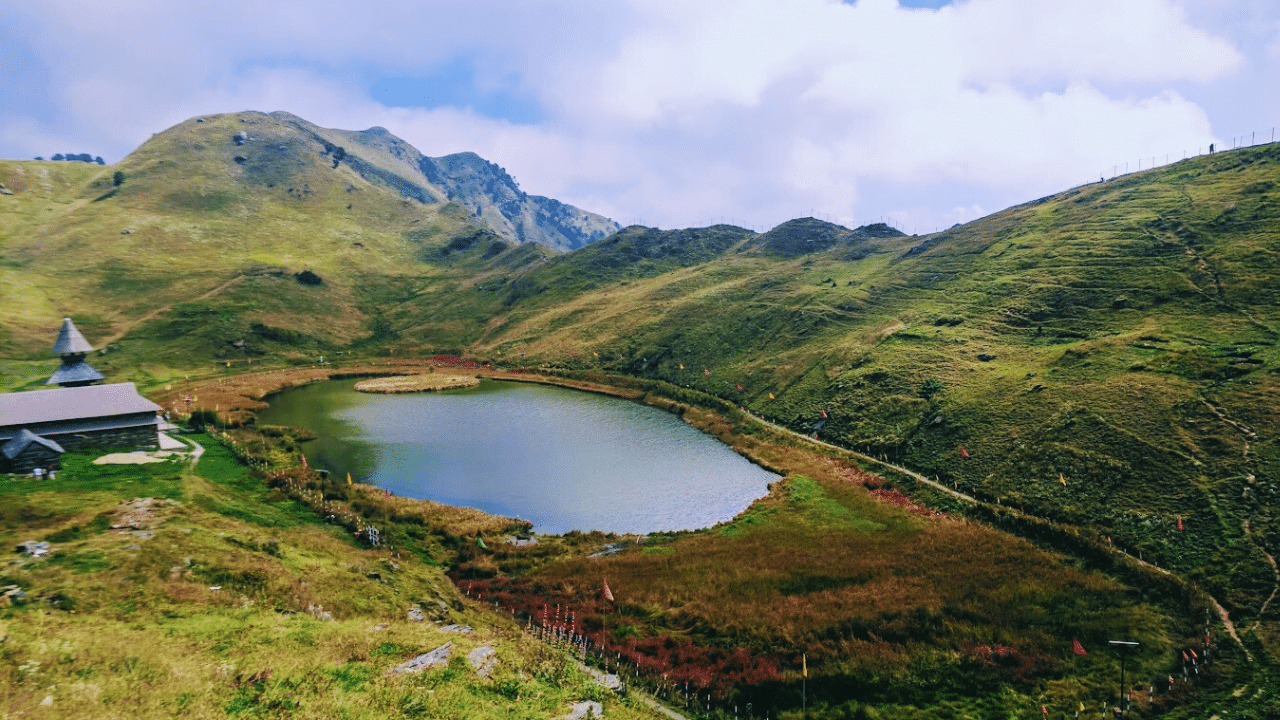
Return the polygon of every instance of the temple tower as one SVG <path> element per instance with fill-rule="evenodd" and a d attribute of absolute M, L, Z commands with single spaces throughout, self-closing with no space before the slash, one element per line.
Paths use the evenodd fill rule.
<path fill-rule="evenodd" d="M 94 350 L 69 318 L 65 318 L 53 348 L 53 353 L 60 356 L 62 360 L 61 365 L 48 380 L 47 384 L 69 387 L 78 387 L 91 385 L 105 379 L 102 374 L 85 362 L 85 355 Z"/>

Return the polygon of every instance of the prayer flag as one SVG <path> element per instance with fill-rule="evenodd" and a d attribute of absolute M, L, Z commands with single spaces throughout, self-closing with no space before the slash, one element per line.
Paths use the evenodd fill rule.
<path fill-rule="evenodd" d="M 1189 662 L 1190 659 L 1186 651 L 1182 651 L 1181 655 L 1182 655 L 1183 662 Z"/>
<path fill-rule="evenodd" d="M 683 364 L 679 364 L 679 370 L 683 371 L 685 368 Z"/>
<path fill-rule="evenodd" d="M 1196 653 L 1193 648 L 1188 650 L 1188 651 L 1193 659 L 1198 659 L 1198 655 Z"/>
<path fill-rule="evenodd" d="M 1041 704 L 1041 714 L 1047 717 L 1049 713 L 1045 704 Z"/>
<path fill-rule="evenodd" d="M 1064 486 L 1068 485 L 1065 479 L 1064 474 L 1060 473 L 1059 479 L 1059 483 Z"/>
<path fill-rule="evenodd" d="M 301 465 L 304 469 L 308 468 L 308 464 L 306 459 L 305 454 L 300 454 L 301 461 Z"/>
<path fill-rule="evenodd" d="M 1077 640 L 1073 638 L 1073 653 L 1078 656 L 1085 656 L 1089 654 L 1083 647 L 1081 643 Z"/>
<path fill-rule="evenodd" d="M 607 578 L 602 578 L 602 589 L 604 598 L 611 603 L 616 603 L 615 598 L 607 581 Z"/>
<path fill-rule="evenodd" d="M 739 392 L 742 391 L 742 386 L 739 384 L 734 385 Z"/>
<path fill-rule="evenodd" d="M 772 400 L 776 399 L 773 393 L 769 392 L 771 393 L 768 393 L 768 397 L 771 401 Z"/>
<path fill-rule="evenodd" d="M 970 455 L 965 447 L 961 446 L 959 451 L 962 458 L 966 459 L 970 459 Z"/>
<path fill-rule="evenodd" d="M 1180 532 L 1184 531 L 1184 526 L 1182 517 L 1177 515 L 1176 526 L 1177 530 Z"/>
<path fill-rule="evenodd" d="M 483 550 L 488 550 L 487 546 L 480 535 L 477 535 L 476 542 L 477 547 Z"/>
<path fill-rule="evenodd" d="M 704 376 L 705 376 L 709 377 L 711 374 L 709 370 L 710 369 L 704 368 Z"/>
<path fill-rule="evenodd" d="M 808 674 L 807 673 L 807 654 L 802 654 L 802 677 L 807 678 Z"/>
<path fill-rule="evenodd" d="M 347 472 L 346 480 L 347 484 L 349 487 L 353 485 L 351 474 Z"/>
<path fill-rule="evenodd" d="M 1085 711 L 1085 707 L 1083 702 L 1079 702 L 1078 708 L 1077 712 L 1083 712 Z"/>

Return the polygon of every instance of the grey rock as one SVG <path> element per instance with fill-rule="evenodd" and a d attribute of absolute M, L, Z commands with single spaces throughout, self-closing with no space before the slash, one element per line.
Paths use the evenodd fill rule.
<path fill-rule="evenodd" d="M 467 655 L 468 662 L 480 677 L 488 678 L 493 668 L 497 661 L 495 650 L 489 646 L 480 646 Z"/>
<path fill-rule="evenodd" d="M 578 720 L 587 717 L 589 711 L 593 718 L 603 716 L 603 707 L 601 703 L 594 701 L 581 701 L 571 704 L 569 714 L 565 715 L 566 720 Z"/>
<path fill-rule="evenodd" d="M 41 557 L 49 554 L 51 547 L 48 542 L 30 540 L 18 544 L 16 547 L 16 552 L 21 552 L 33 557 Z"/>
<path fill-rule="evenodd" d="M 388 675 L 411 674 L 418 674 L 428 669 L 445 665 L 450 660 L 452 645 L 451 641 L 429 652 L 425 653 L 392 668 L 387 671 Z"/>

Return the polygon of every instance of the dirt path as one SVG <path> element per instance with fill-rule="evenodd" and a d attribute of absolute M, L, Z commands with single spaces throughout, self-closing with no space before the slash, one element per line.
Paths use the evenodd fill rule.
<path fill-rule="evenodd" d="M 919 473 L 863 453 L 845 448 L 810 437 L 752 415 L 752 419 L 766 426 L 792 437 L 841 452 L 868 462 L 906 475 L 932 488 L 940 491 L 962 501 L 977 505 L 988 505 L 974 497 L 930 479 Z M 1250 662 L 1255 659 L 1244 645 L 1228 612 L 1216 599 L 1202 590 L 1214 608 L 1228 634 L 1238 645 Z M 1142 566 L 1171 577 L 1176 575 L 1170 571 L 1132 556 L 1117 549 L 1111 551 L 1123 555 Z M 1275 561 L 1267 555 L 1275 569 Z M 1280 583 L 1280 573 L 1276 577 Z M 1277 593 L 1273 589 L 1272 598 Z"/>
<path fill-rule="evenodd" d="M 118 341 L 131 331 L 140 325 L 172 310 L 173 303 L 152 310 L 144 314 L 135 320 L 127 323 L 118 331 L 101 342 L 101 347 L 105 347 Z M 239 275 L 198 296 L 183 301 L 185 302 L 207 299 L 216 295 L 244 279 L 245 275 Z"/>
<path fill-rule="evenodd" d="M 1248 632 L 1254 632 L 1260 627 L 1261 619 L 1265 615 L 1269 606 L 1280 590 L 1280 570 L 1274 557 L 1270 554 L 1255 541 L 1254 544 L 1264 556 L 1272 568 L 1275 584 L 1272 591 L 1258 613 L 1258 619 L 1248 630 Z M 1247 538 L 1252 539 L 1252 535 L 1248 520 L 1247 518 L 1242 521 L 1242 529 Z"/>
<path fill-rule="evenodd" d="M 194 469 L 205 450 L 199 443 L 189 438 L 185 438 L 184 441 L 189 443 L 193 448 L 190 457 L 190 465 L 192 469 Z"/>
<path fill-rule="evenodd" d="M 628 695 L 639 700 L 648 707 L 658 713 L 672 720 L 690 720 L 688 717 L 668 707 L 646 693 L 637 690 L 633 688 L 628 688 Z M 580 670 L 592 678 L 597 684 L 607 688 L 616 687 L 618 681 L 617 676 L 610 675 L 598 669 L 591 667 L 575 658 L 574 661 Z"/>

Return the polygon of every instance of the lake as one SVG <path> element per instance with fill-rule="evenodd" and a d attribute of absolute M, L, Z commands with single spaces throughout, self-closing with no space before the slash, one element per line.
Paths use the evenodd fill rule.
<path fill-rule="evenodd" d="M 303 445 L 309 465 L 388 489 L 394 493 L 533 521 L 536 533 L 559 534 L 572 530 L 638 533 L 703 528 L 728 520 L 767 493 L 767 485 L 778 478 L 665 411 L 623 399 L 556 387 L 512 382 L 484 381 L 476 388 L 416 394 L 388 395 L 356 393 L 351 380 L 321 382 L 287 390 L 268 398 L 271 406 L 260 411 L 258 423 L 304 427 L 319 437 Z"/>

